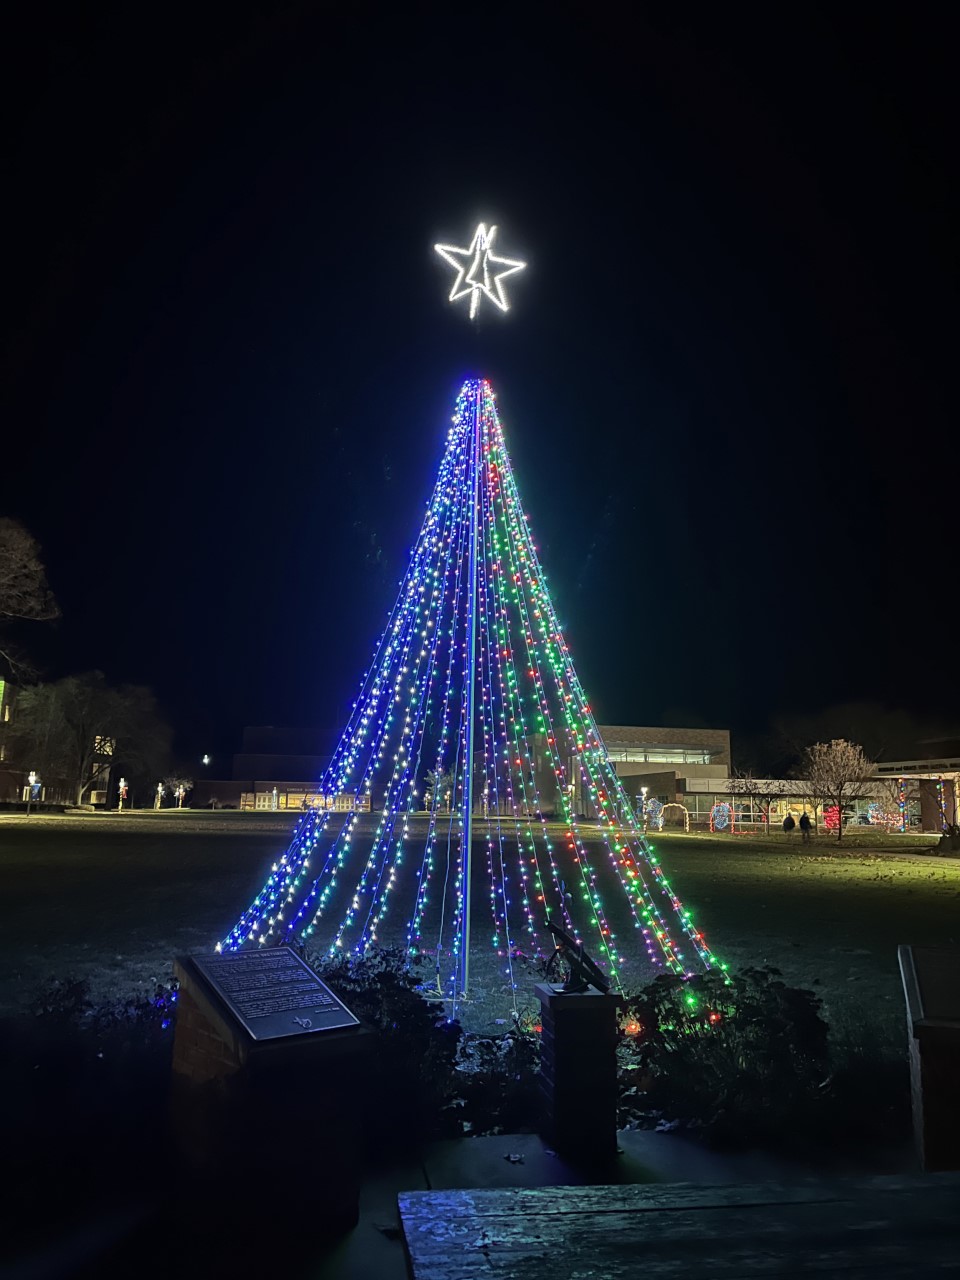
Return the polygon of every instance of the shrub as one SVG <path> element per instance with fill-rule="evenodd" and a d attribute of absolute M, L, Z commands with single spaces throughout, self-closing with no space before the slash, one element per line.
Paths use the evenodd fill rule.
<path fill-rule="evenodd" d="M 820 999 L 812 992 L 786 986 L 774 968 L 748 969 L 729 977 L 716 973 L 691 977 L 663 975 L 628 999 L 621 1020 L 621 1037 L 618 1050 L 621 1125 L 667 1121 L 702 1130 L 705 1136 L 718 1143 L 758 1143 L 774 1137 L 779 1144 L 821 1109 L 829 1068 L 828 1026 L 820 1015 Z"/>
<path fill-rule="evenodd" d="M 8 1101 L 5 1136 L 10 1150 L 16 1152 L 16 1175 L 5 1195 L 13 1229 L 9 1242 L 45 1239 L 58 1213 L 81 1222 L 89 1205 L 104 1201 L 117 1203 L 161 1182 L 167 1154 L 166 1106 L 170 1073 L 172 1007 L 176 993 L 173 983 L 158 984 L 154 996 L 94 1006 L 86 981 L 71 978 L 47 983 L 35 996 L 26 1016 L 0 1021 L 0 1092 Z"/>
<path fill-rule="evenodd" d="M 522 1132 L 536 1129 L 540 1110 L 540 1095 L 538 1079 L 540 1060 L 540 1037 L 518 1023 L 513 1032 L 501 1035 L 464 1035 L 457 1063 L 458 1095 L 454 1105 L 460 1106 L 460 1131 L 477 1136 L 501 1132 Z"/>
<path fill-rule="evenodd" d="M 380 1041 L 370 1063 L 370 1137 L 379 1149 L 448 1133 L 451 1125 L 446 1112 L 456 1093 L 455 1065 L 461 1036 L 460 1023 L 447 1019 L 442 1001 L 426 998 L 418 989 L 422 981 L 402 948 L 371 951 L 366 957 L 339 956 L 332 961 L 316 955 L 308 960 L 319 971 L 324 982 Z"/>

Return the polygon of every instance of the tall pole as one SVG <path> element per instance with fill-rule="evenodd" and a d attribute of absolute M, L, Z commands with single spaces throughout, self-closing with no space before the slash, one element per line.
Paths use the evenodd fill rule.
<path fill-rule="evenodd" d="M 477 603 L 479 496 L 481 461 L 481 400 L 483 396 L 483 384 L 479 381 L 474 403 L 473 440 L 471 454 L 471 468 L 472 498 L 469 549 L 469 568 L 470 582 L 468 602 L 468 624 L 469 638 L 467 712 L 465 729 L 464 804 L 462 873 L 463 879 L 462 891 L 463 917 L 461 962 L 461 992 L 465 994 L 468 988 L 469 973 L 471 893 L 471 861 L 473 830 L 473 756 L 477 647 Z"/>

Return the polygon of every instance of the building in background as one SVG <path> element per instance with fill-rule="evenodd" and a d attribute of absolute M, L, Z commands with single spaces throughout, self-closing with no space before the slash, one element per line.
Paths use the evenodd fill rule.
<path fill-rule="evenodd" d="M 253 726 L 244 729 L 240 751 L 233 756 L 231 775 L 228 779 L 197 779 L 191 801 L 192 807 L 228 807 L 259 811 L 301 809 L 306 805 L 348 810 L 351 806 L 349 797 L 322 797 L 316 789 L 330 761 L 328 736 L 318 729 Z M 687 794 L 694 781 L 719 785 L 732 773 L 729 730 L 618 726 L 599 726 L 601 737 L 632 802 L 645 784 L 672 801 Z M 535 735 L 531 738 L 534 772 L 544 813 L 560 814 L 561 806 L 546 741 Z M 595 813 L 571 760 L 566 762 L 573 811 L 594 818 Z M 508 814 L 506 795 L 501 795 L 498 807 L 484 791 L 481 772 L 478 768 L 477 812 Z"/>
<path fill-rule="evenodd" d="M 328 736 L 318 729 L 268 726 L 248 726 L 243 731 L 240 749 L 233 757 L 230 777 L 225 779 L 197 778 L 191 797 L 191 807 L 218 807 L 257 811 L 288 810 L 300 811 L 307 807 L 328 807 L 338 811 L 348 811 L 353 807 L 349 796 L 323 797 L 316 789 L 330 761 Z"/>

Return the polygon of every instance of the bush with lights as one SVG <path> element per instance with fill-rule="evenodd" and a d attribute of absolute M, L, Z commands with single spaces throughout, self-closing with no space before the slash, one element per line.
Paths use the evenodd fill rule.
<path fill-rule="evenodd" d="M 689 977 L 665 973 L 628 998 L 621 1018 L 618 1054 L 620 1081 L 620 1125 L 638 1127 L 659 1123 L 698 1129 L 713 1142 L 745 1144 L 775 1137 L 779 1143 L 793 1129 L 820 1111 L 829 1073 L 828 1025 L 820 1015 L 821 1002 L 814 992 L 786 986 L 776 968 L 749 968 L 732 975 L 707 974 Z"/>

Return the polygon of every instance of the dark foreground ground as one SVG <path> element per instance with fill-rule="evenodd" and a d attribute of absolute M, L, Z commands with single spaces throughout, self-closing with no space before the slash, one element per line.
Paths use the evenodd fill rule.
<path fill-rule="evenodd" d="M 368 1185 L 392 1188 L 339 1253 L 312 1242 L 310 1175 L 291 1175 L 290 1156 L 303 1132 L 299 1118 L 316 1100 L 286 1097 L 249 1135 L 249 1162 L 213 1181 L 188 1181 L 166 1129 L 169 1056 L 111 1042 L 118 1061 L 100 1063 L 109 1087 L 91 1096 L 90 1065 L 62 1056 L 49 1037 L 47 1022 L 27 1013 L 47 980 L 87 979 L 95 1000 L 147 996 L 170 975 L 173 956 L 213 946 L 260 887 L 270 863 L 286 845 L 292 821 L 273 815 L 173 814 L 0 818 L 0 1031 L 3 1035 L 5 1133 L 14 1177 L 4 1203 L 0 1272 L 28 1280 L 117 1275 L 233 1275 L 245 1267 L 308 1276 L 401 1275 L 403 1266 L 394 1217 L 395 1187 L 435 1186 L 389 1095 L 371 1097 L 365 1109 Z M 775 964 L 789 983 L 819 992 L 835 1043 L 858 1055 L 875 1090 L 868 1100 L 870 1142 L 854 1153 L 853 1169 L 882 1172 L 911 1169 L 904 1004 L 897 964 L 897 944 L 956 945 L 960 931 L 960 862 L 905 844 L 816 844 L 665 835 L 657 843 L 672 882 L 731 968 Z M 478 949 L 472 1000 L 460 1010 L 466 1027 L 503 1031 L 513 1006 L 496 959 Z M 699 1179 L 695 1148 L 686 1141 L 650 1159 L 650 1178 Z M 479 1153 L 470 1140 L 455 1146 L 456 1186 L 484 1185 Z M 520 1004 L 533 1008 L 533 972 L 521 974 Z M 707 1181 L 737 1180 L 733 1165 L 712 1164 Z M 652 975 L 636 959 L 624 978 L 641 986 Z M 497 1152 L 492 1168 L 510 1170 L 511 1149 Z M 120 1242 L 112 1271 L 103 1252 L 113 1237 Z M 385 1171 L 391 1157 L 405 1166 L 401 1178 Z M 369 1260 L 390 1255 L 393 1271 Z M 317 1176 L 330 1153 L 317 1151 Z M 364 1238 L 372 1247 L 349 1259 Z M 293 1256 L 313 1258 L 302 1271 Z M 295 1221 L 284 1210 L 297 1204 Z M 474 937 L 487 937 L 480 921 Z"/>

